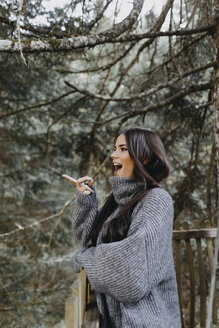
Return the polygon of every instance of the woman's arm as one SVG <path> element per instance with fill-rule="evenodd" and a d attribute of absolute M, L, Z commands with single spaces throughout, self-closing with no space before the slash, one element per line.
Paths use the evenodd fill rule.
<path fill-rule="evenodd" d="M 80 243 L 82 248 L 83 247 L 87 249 L 88 245 L 86 241 L 92 229 L 94 223 L 99 213 L 98 207 L 98 203 L 94 186 L 90 187 L 94 192 L 89 195 L 84 194 L 80 191 L 77 188 L 76 193 L 76 207 L 73 214 L 72 219 L 72 223 L 73 235 Z"/>
<path fill-rule="evenodd" d="M 150 291 L 151 287 L 161 281 L 168 269 L 172 259 L 172 231 L 173 211 L 172 200 L 169 194 L 163 189 L 155 188 L 149 192 L 147 196 L 140 202 L 139 210 L 134 212 L 132 221 L 127 238 L 123 239 L 122 241 L 97 245 L 88 249 L 82 249 L 75 254 L 74 263 L 75 269 L 78 270 L 83 266 L 85 270 L 92 287 L 97 291 L 108 294 L 120 301 L 125 302 L 136 302 L 143 297 Z"/>
<path fill-rule="evenodd" d="M 98 215 L 98 204 L 95 189 L 93 185 L 93 180 L 91 177 L 87 176 L 77 179 L 65 174 L 61 176 L 69 181 L 77 187 L 76 192 L 76 207 L 73 214 L 72 221 L 73 235 L 81 244 L 81 246 L 87 248 L 89 243 L 88 238 L 90 234 L 94 222 Z"/>

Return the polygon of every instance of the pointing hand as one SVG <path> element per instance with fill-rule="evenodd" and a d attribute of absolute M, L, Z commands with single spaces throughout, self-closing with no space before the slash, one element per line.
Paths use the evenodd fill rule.
<path fill-rule="evenodd" d="M 90 187 L 92 187 L 93 183 L 93 179 L 92 178 L 87 176 L 77 179 L 75 179 L 67 175 L 63 174 L 62 177 L 63 177 L 72 183 L 76 185 L 77 189 L 82 192 L 82 193 L 86 195 L 90 194 L 94 192 Z"/>

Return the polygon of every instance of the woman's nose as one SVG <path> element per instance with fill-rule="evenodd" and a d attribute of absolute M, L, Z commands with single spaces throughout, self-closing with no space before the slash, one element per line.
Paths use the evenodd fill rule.
<path fill-rule="evenodd" d="M 114 158 L 116 157 L 116 150 L 112 152 L 111 157 Z"/>

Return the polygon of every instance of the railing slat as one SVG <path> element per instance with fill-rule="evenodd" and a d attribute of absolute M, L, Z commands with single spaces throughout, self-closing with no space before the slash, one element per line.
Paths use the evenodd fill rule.
<path fill-rule="evenodd" d="M 201 328 L 204 328 L 206 323 L 207 314 L 206 313 L 206 290 L 205 277 L 205 273 L 203 261 L 202 251 L 201 240 L 200 238 L 196 238 L 197 249 L 198 261 L 199 280 L 200 282 L 199 290 L 200 294 L 200 324 Z M 199 221 L 195 220 L 194 223 L 195 228 L 199 229 Z"/>
<path fill-rule="evenodd" d="M 175 243 L 176 254 L 175 261 L 176 271 L 176 275 L 178 291 L 179 300 L 180 310 L 181 316 L 182 328 L 184 328 L 183 312 L 182 301 L 182 296 L 181 277 L 181 240 L 179 239 L 174 241 Z M 176 230 L 180 230 L 180 224 L 179 220 L 176 220 L 174 223 L 174 227 Z"/>
<path fill-rule="evenodd" d="M 190 311 L 189 326 L 190 328 L 194 328 L 195 326 L 195 276 L 193 260 L 192 245 L 191 247 L 190 239 L 185 239 L 186 247 L 188 258 L 189 267 L 190 281 Z M 187 222 L 183 222 L 183 229 L 188 230 L 189 230 L 189 226 Z"/>

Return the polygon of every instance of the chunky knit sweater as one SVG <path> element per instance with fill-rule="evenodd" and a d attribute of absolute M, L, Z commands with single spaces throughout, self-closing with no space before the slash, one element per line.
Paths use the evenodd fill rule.
<path fill-rule="evenodd" d="M 172 248 L 173 205 L 171 196 L 162 188 L 155 188 L 149 191 L 145 197 L 136 205 L 132 214 L 130 227 L 126 238 L 121 241 L 106 243 L 101 243 L 101 237 L 109 221 L 113 219 L 132 196 L 141 183 L 132 178 L 111 177 L 110 181 L 115 200 L 118 205 L 116 209 L 106 221 L 99 234 L 96 247 L 89 247 L 84 240 L 90 235 L 94 223 L 99 213 L 96 193 L 85 195 L 77 190 L 77 204 L 72 221 L 74 237 L 80 241 L 81 249 L 76 252 L 74 258 L 74 271 L 78 273 L 83 266 L 85 270 L 89 281 L 96 294 L 97 303 L 100 315 L 100 328 L 181 328 L 181 324 Z"/>

